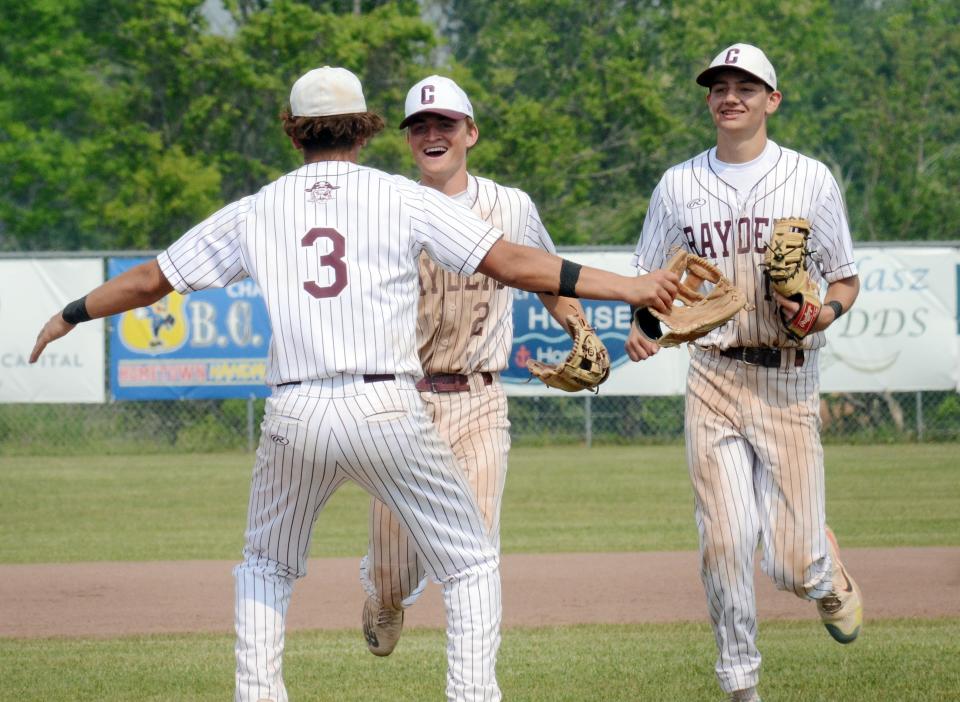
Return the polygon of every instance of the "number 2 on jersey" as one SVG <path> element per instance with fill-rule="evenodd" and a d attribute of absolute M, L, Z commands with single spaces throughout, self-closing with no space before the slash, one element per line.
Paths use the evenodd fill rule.
<path fill-rule="evenodd" d="M 317 298 L 336 297 L 346 286 L 348 281 L 346 264 L 344 260 L 345 250 L 345 239 L 337 230 L 326 227 L 315 227 L 308 231 L 301 241 L 302 247 L 310 247 L 319 239 L 327 239 L 331 241 L 332 247 L 330 252 L 319 257 L 319 264 L 332 269 L 334 274 L 332 282 L 326 286 L 321 286 L 312 280 L 305 281 L 302 286 L 306 292 Z"/>

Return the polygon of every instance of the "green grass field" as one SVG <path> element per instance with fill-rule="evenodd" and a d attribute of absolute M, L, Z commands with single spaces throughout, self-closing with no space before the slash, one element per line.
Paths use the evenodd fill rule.
<path fill-rule="evenodd" d="M 505 629 L 498 664 L 498 677 L 506 700 L 538 702 L 701 700 L 718 702 L 723 699 L 712 673 L 715 652 L 708 624 L 694 624 Z M 955 701 L 960 687 L 958 620 L 871 622 L 868 635 L 847 648 L 831 642 L 819 624 L 786 622 L 760 623 L 760 642 L 764 655 L 762 687 L 765 702 L 890 702 Z M 70 701 L 195 702 L 231 700 L 233 683 L 232 637 L 198 635 L 134 637 L 104 640 L 0 640 L 0 700 L 31 702 Z M 397 702 L 442 700 L 445 661 L 443 632 L 412 628 L 389 659 L 371 657 L 358 632 L 294 632 L 288 636 L 285 669 L 290 699 L 306 702 Z"/>
<path fill-rule="evenodd" d="M 0 562 L 8 564 L 102 560 L 237 559 L 240 551 L 252 457 L 241 454 L 183 456 L 11 457 L 0 458 Z M 593 448 L 518 448 L 512 453 L 503 518 L 504 552 L 556 552 L 696 549 L 692 502 L 681 446 Z M 505 629 L 498 670 L 506 700 L 722 700 L 712 672 L 715 650 L 707 622 L 700 624 Z M 761 622 L 760 643 L 764 656 L 762 687 L 765 701 L 902 700 L 957 700 L 960 694 L 960 619 L 870 621 L 864 637 L 851 647 L 836 646 L 816 622 Z M 195 635 L 86 639 L 0 640 L 0 700 L 223 700 L 232 697 L 232 638 L 225 636 Z M 960 545 L 960 484 L 956 443 L 826 447 L 828 516 L 848 547 Z M 442 631 L 410 630 L 394 655 L 384 661 L 369 656 L 358 632 L 293 632 L 285 659 L 289 689 L 294 700 L 442 700 L 444 648 Z M 366 545 L 367 497 L 358 489 L 348 485 L 334 496 L 319 521 L 312 556 L 361 555 Z"/>
<path fill-rule="evenodd" d="M 118 560 L 237 559 L 241 550 L 252 458 L 243 453 L 160 456 L 0 457 L 0 563 Z M 696 550 L 696 533 L 692 516 L 692 498 L 681 446 L 562 448 L 516 448 L 512 453 L 502 518 L 503 550 L 507 553 L 670 550 Z M 872 446 L 827 446 L 827 516 L 847 547 L 960 545 L 960 444 L 911 444 Z M 366 549 L 367 496 L 350 483 L 335 494 L 319 519 L 311 555 L 317 557 L 360 555 Z"/>

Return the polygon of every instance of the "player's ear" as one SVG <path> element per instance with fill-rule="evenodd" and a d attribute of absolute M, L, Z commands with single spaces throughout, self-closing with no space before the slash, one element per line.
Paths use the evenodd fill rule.
<path fill-rule="evenodd" d="M 302 151 L 303 148 L 301 142 L 297 139 L 296 138 L 291 136 L 290 139 L 292 144 L 295 149 Z"/>
<path fill-rule="evenodd" d="M 466 145 L 468 149 L 474 146 L 477 142 L 479 138 L 479 130 L 475 123 L 471 120 L 467 120 L 466 123 L 467 130 L 466 141 Z"/>
<path fill-rule="evenodd" d="M 776 90 L 775 90 L 767 94 L 767 104 L 765 110 L 766 115 L 771 115 L 776 112 L 782 100 L 782 93 Z"/>

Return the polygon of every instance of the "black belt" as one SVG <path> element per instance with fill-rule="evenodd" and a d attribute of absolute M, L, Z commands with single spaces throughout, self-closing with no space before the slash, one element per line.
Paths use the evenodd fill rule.
<path fill-rule="evenodd" d="M 454 392 L 462 392 L 470 390 L 469 375 L 449 373 L 451 374 L 440 374 L 426 375 L 416 383 L 416 389 L 422 392 L 433 392 L 437 393 Z M 493 375 L 489 372 L 479 372 L 484 384 L 488 386 L 493 383 Z"/>
<path fill-rule="evenodd" d="M 751 365 L 769 368 L 780 368 L 783 353 L 786 349 L 766 347 L 732 347 L 720 351 L 720 355 Z M 798 367 L 803 365 L 805 358 L 803 349 L 796 349 L 793 366 Z"/>
<path fill-rule="evenodd" d="M 395 379 L 395 374 L 365 374 L 362 376 L 364 383 L 370 383 L 388 381 Z M 289 381 L 291 382 L 280 383 L 275 387 L 283 387 L 300 385 L 302 381 Z"/>

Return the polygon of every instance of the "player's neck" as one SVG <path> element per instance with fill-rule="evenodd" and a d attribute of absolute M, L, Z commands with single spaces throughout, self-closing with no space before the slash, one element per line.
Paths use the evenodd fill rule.
<path fill-rule="evenodd" d="M 421 171 L 420 182 L 423 185 L 439 191 L 448 196 L 454 196 L 463 192 L 467 189 L 468 179 L 466 168 L 461 168 L 451 174 L 431 174 Z"/>
<path fill-rule="evenodd" d="M 749 162 L 757 158 L 763 153 L 768 141 L 765 129 L 761 129 L 754 133 L 746 135 L 738 133 L 734 134 L 730 133 L 718 132 L 717 147 L 717 158 L 722 162 L 734 164 Z"/>
<path fill-rule="evenodd" d="M 357 163 L 361 146 L 362 145 L 358 145 L 348 150 L 323 150 L 315 151 L 303 151 L 304 165 L 311 163 L 326 161 L 343 161 Z"/>

